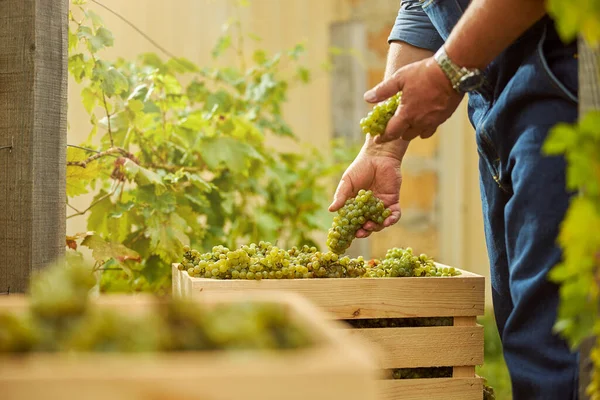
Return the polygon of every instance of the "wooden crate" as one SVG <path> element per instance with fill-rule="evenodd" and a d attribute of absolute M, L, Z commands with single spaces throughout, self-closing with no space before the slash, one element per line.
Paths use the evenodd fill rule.
<path fill-rule="evenodd" d="M 176 263 L 173 267 L 173 294 L 185 297 L 197 297 L 209 293 L 239 291 L 273 290 L 293 292 L 304 296 L 329 313 L 331 317 L 339 320 L 383 318 L 454 317 L 454 325 L 445 327 L 351 329 L 352 334 L 368 339 L 382 350 L 379 359 L 380 368 L 453 367 L 453 378 L 425 379 L 383 380 L 378 383 L 383 400 L 482 400 L 483 380 L 475 374 L 475 366 L 483 363 L 484 349 L 483 327 L 477 324 L 476 317 L 484 314 L 484 277 L 465 271 L 460 276 L 439 278 L 362 278 L 263 280 L 258 281 L 191 278 L 186 271 L 179 271 Z"/>
<path fill-rule="evenodd" d="M 23 356 L 0 356 L 0 391 L 3 399 L 18 400 L 56 399 L 65 400 L 302 400 L 310 399 L 327 400 L 378 400 L 376 384 L 379 372 L 372 356 L 372 345 L 349 335 L 339 335 L 339 325 L 300 296 L 289 293 L 230 294 L 204 297 L 203 302 L 242 302 L 265 301 L 283 303 L 288 307 L 293 318 L 312 335 L 316 343 L 315 347 L 299 350 L 252 352 L 200 352 L 149 354 L 31 354 Z M 97 301 L 103 307 L 111 307 L 127 313 L 145 312 L 155 300 L 137 296 L 109 296 Z M 25 309 L 27 305 L 26 297 L 8 296 L 0 300 L 0 312 Z"/>

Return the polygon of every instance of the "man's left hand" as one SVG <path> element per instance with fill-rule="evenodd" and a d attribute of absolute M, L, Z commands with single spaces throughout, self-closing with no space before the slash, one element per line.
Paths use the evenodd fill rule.
<path fill-rule="evenodd" d="M 382 143 L 400 138 L 409 141 L 417 137 L 427 138 L 433 135 L 438 127 L 451 116 L 461 102 L 463 95 L 453 89 L 450 81 L 443 72 L 434 59 L 431 57 L 408 65 L 398 70 L 389 78 L 365 93 L 364 99 L 371 103 L 378 103 L 402 91 L 400 104 L 395 114 L 390 120 L 383 134 L 375 138 L 375 143 Z"/>

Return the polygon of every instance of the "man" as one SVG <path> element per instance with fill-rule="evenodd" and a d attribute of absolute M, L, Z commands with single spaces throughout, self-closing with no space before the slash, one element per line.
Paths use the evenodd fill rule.
<path fill-rule="evenodd" d="M 382 136 L 374 138 L 369 136 L 359 154 L 343 175 L 330 208 L 333 212 L 360 189 L 372 189 L 393 212 L 380 227 L 369 221 L 355 236 L 363 238 L 398 221 L 400 217 L 399 192 L 401 183 L 400 166 L 410 141 L 416 137 L 427 138 L 454 112 L 467 92 L 469 99 L 469 117 L 476 130 L 476 139 L 480 156 L 480 183 L 486 238 L 491 268 L 491 279 L 496 319 L 512 381 L 514 400 L 568 400 L 577 398 L 578 355 L 570 352 L 566 343 L 552 333 L 558 302 L 558 287 L 547 280 L 548 271 L 560 260 L 561 254 L 555 243 L 561 221 L 567 208 L 570 194 L 565 191 L 565 163 L 561 157 L 544 157 L 541 148 L 550 128 L 558 122 L 574 122 L 577 117 L 577 75 L 576 42 L 566 45 L 560 42 L 552 21 L 546 14 L 544 0 L 403 0 L 389 40 L 390 44 L 385 80 L 365 94 L 365 100 L 375 104 L 402 90 L 401 104 Z"/>

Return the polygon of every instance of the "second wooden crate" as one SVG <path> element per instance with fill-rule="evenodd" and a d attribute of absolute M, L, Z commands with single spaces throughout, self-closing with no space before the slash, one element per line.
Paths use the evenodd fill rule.
<path fill-rule="evenodd" d="M 375 384 L 377 373 L 368 344 L 347 334 L 339 338 L 336 321 L 328 321 L 324 314 L 305 299 L 290 293 L 228 294 L 204 297 L 203 301 L 218 304 L 267 302 L 285 305 L 290 318 L 313 337 L 314 345 L 304 349 L 238 352 L 234 351 L 179 352 L 163 353 L 88 353 L 70 354 L 60 353 L 0 354 L 0 398 L 14 400 L 197 400 L 378 400 Z M 96 301 L 97 306 L 110 308 L 129 315 L 148 312 L 155 300 L 145 296 L 111 296 L 102 297 Z M 28 299 L 23 296 L 0 296 L 0 312 L 18 313 L 26 311 Z"/>

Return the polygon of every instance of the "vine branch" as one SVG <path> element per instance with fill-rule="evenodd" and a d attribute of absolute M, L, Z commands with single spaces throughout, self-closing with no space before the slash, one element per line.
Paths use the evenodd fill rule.
<path fill-rule="evenodd" d="M 133 154 L 122 148 L 116 147 L 112 147 L 104 151 L 100 151 L 86 159 L 81 161 L 71 161 L 67 162 L 67 166 L 78 166 L 84 168 L 86 168 L 89 163 L 94 161 L 105 156 L 113 154 L 120 154 L 127 158 L 132 160 L 137 164 L 139 164 L 139 161 Z"/>
<path fill-rule="evenodd" d="M 66 219 L 69 219 L 78 216 L 86 214 L 92 208 L 99 203 L 115 194 L 120 185 L 116 184 L 111 192 L 99 198 L 90 204 L 85 210 L 81 211 L 79 211 L 74 207 L 67 202 L 67 206 L 76 211 L 78 211 L 74 214 L 72 214 L 66 217 Z"/>
<path fill-rule="evenodd" d="M 90 0 L 94 3 L 103 8 L 114 15 L 120 19 L 132 28 L 142 36 L 149 42 L 154 46 L 168 56 L 176 60 L 178 59 L 174 54 L 166 49 L 155 41 L 145 33 L 139 28 L 126 18 L 117 12 L 105 5 L 96 0 Z"/>

